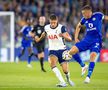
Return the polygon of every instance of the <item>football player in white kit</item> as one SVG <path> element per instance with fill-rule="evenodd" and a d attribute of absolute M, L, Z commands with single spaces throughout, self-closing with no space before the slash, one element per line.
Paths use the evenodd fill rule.
<path fill-rule="evenodd" d="M 62 59 L 62 53 L 66 50 L 66 46 L 64 42 L 65 42 L 65 40 L 69 41 L 73 41 L 72 40 L 70 36 L 66 30 L 65 26 L 62 25 L 58 23 L 58 17 L 56 15 L 52 14 L 50 17 L 50 21 L 49 19 L 50 24 L 46 25 L 45 28 L 45 32 L 43 32 L 40 38 L 36 38 L 38 37 L 36 35 L 35 38 L 36 42 L 38 42 L 43 39 L 46 35 L 47 36 L 49 44 L 49 62 L 53 72 L 54 72 L 58 79 L 59 79 L 60 83 L 56 85 L 59 87 L 66 87 L 67 85 L 61 74 L 60 70 L 58 69 L 56 65 L 58 60 L 58 62 L 59 62 L 66 77 L 67 82 L 72 86 L 74 86 L 73 80 L 72 82 L 70 79 L 70 78 L 68 66 L 68 62 L 66 60 Z"/>

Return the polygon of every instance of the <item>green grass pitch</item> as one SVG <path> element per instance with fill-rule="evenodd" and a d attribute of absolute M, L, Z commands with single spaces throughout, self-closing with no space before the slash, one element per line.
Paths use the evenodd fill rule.
<path fill-rule="evenodd" d="M 40 69 L 40 63 L 38 62 L 32 62 L 33 67 L 31 68 L 27 68 L 27 63 L 25 62 L 19 62 L 18 64 L 14 63 L 0 63 L 0 90 L 108 90 L 108 63 L 96 63 L 96 66 L 93 74 L 91 78 L 91 83 L 89 84 L 84 84 L 83 82 L 86 76 L 86 75 L 83 77 L 80 76 L 81 72 L 81 69 L 77 62 L 70 62 L 69 65 L 71 75 L 71 79 L 75 82 L 76 85 L 73 87 L 72 87 L 68 85 L 67 87 L 63 88 L 56 87 L 56 85 L 58 82 L 57 78 L 56 77 L 53 72 L 52 72 L 48 62 L 45 62 L 45 67 L 47 71 L 46 73 L 42 72 Z M 60 69 L 61 70 L 60 66 L 58 65 Z M 63 73 L 62 71 L 62 74 L 64 77 Z"/>

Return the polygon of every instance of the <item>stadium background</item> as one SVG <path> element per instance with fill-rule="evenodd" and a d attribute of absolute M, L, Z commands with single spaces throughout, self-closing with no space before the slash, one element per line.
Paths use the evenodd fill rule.
<path fill-rule="evenodd" d="M 93 11 L 100 11 L 107 15 L 108 13 L 108 1 L 106 0 L 0 0 L 0 11 L 13 11 L 15 14 L 15 56 L 17 56 L 20 50 L 20 46 L 21 38 L 18 34 L 18 33 L 25 24 L 26 17 L 27 18 L 32 18 L 34 21 L 34 25 L 38 23 L 38 20 L 39 16 L 44 15 L 48 21 L 49 14 L 55 13 L 59 18 L 59 22 L 67 27 L 67 31 L 68 31 L 74 40 L 74 33 L 76 25 L 81 18 L 82 16 L 80 10 L 81 7 L 87 4 L 91 5 L 93 9 Z M 104 21 L 103 28 L 102 26 L 103 38 L 103 49 L 107 49 L 108 47 L 108 39 L 107 41 L 108 35 L 108 21 Z M 104 59 L 108 59 L 108 51 L 106 50 L 102 50 L 102 62 Z M 8 29 L 5 29 L 6 30 L 3 34 L 3 38 L 7 39 L 6 41 L 8 42 L 8 35 L 9 37 Z M 82 27 L 80 38 L 82 38 L 84 34 L 84 31 Z M 73 42 L 71 43 L 67 43 L 67 46 L 70 47 L 75 43 Z M 26 60 L 26 57 L 25 57 L 27 53 L 22 58 L 22 60 Z M 3 46 L 7 45 L 6 42 L 5 42 Z M 46 50 L 45 50 L 47 54 L 47 49 Z M 108 60 L 105 60 L 105 62 L 108 61 Z M 47 47 L 47 45 L 46 43 L 46 49 Z M 85 55 L 87 52 L 84 53 L 84 54 Z M 104 52 L 105 54 L 105 55 L 103 54 Z M 44 58 L 47 59 L 47 57 Z M 33 60 L 35 59 L 34 57 Z M 5 27 L 7 28 L 7 26 Z M 47 56 L 46 54 L 45 56 Z M 87 58 L 89 58 L 88 56 Z M 100 58 L 99 60 L 101 60 Z"/>
<path fill-rule="evenodd" d="M 18 55 L 20 47 L 21 38 L 18 34 L 18 33 L 25 24 L 26 17 L 27 18 L 32 18 L 34 20 L 34 24 L 35 26 L 38 22 L 38 20 L 39 16 L 44 15 L 48 21 L 49 14 L 55 13 L 59 18 L 59 22 L 67 27 L 67 29 L 68 31 L 74 40 L 74 33 L 76 25 L 81 18 L 82 16 L 80 11 L 81 7 L 87 4 L 91 5 L 93 9 L 93 11 L 100 11 L 105 14 L 108 15 L 108 1 L 106 0 L 0 0 L 0 11 L 13 11 L 15 14 L 15 53 L 16 51 L 15 56 L 17 56 Z M 107 59 L 108 53 L 108 50 L 107 51 L 106 49 L 108 49 L 108 25 L 108 21 L 104 21 L 102 29 L 103 37 L 103 49 L 105 49 L 105 50 L 102 50 L 102 62 L 103 60 L 106 61 L 104 62 L 108 61 L 108 57 Z M 8 42 L 8 37 L 6 37 L 10 35 L 8 35 L 9 33 L 7 26 L 3 35 L 3 39 Z M 83 27 L 80 33 L 80 40 L 83 37 L 84 33 Z M 67 46 L 70 47 L 75 43 L 73 42 L 71 43 L 67 43 Z M 24 57 L 22 57 L 22 60 L 24 60 L 27 58 L 25 57 L 27 53 L 26 53 Z M 3 46 L 5 47 L 6 43 L 5 42 Z M 47 49 L 47 45 L 46 43 L 46 47 Z M 47 50 L 46 48 L 46 52 L 47 54 Z M 85 55 L 87 52 L 84 53 L 84 54 Z M 47 57 L 44 58 L 47 59 Z M 7 40 L 5 40 L 6 38 Z M 45 56 L 47 56 L 46 54 Z M 88 56 L 87 58 L 89 58 Z M 35 59 L 34 57 L 33 59 Z M 99 60 L 101 60 L 100 58 Z M 104 53 L 106 54 L 103 54 Z"/>

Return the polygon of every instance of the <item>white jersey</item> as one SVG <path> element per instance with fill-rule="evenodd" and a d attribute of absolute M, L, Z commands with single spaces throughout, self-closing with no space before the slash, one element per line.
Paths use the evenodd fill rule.
<path fill-rule="evenodd" d="M 45 31 L 47 34 L 48 41 L 49 45 L 49 50 L 57 50 L 66 49 L 66 45 L 65 45 L 63 37 L 60 37 L 59 34 L 66 32 L 65 27 L 63 25 L 59 24 L 58 25 L 56 28 L 52 29 L 50 26 L 50 24 L 49 24 L 45 26 Z"/>

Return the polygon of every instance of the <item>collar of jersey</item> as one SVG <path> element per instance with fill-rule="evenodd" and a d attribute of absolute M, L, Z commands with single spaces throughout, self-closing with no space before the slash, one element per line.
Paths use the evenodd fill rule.
<path fill-rule="evenodd" d="M 51 24 L 50 27 L 52 29 L 54 29 L 58 27 L 58 23 L 57 22 L 57 26 L 54 28 L 51 27 Z"/>

